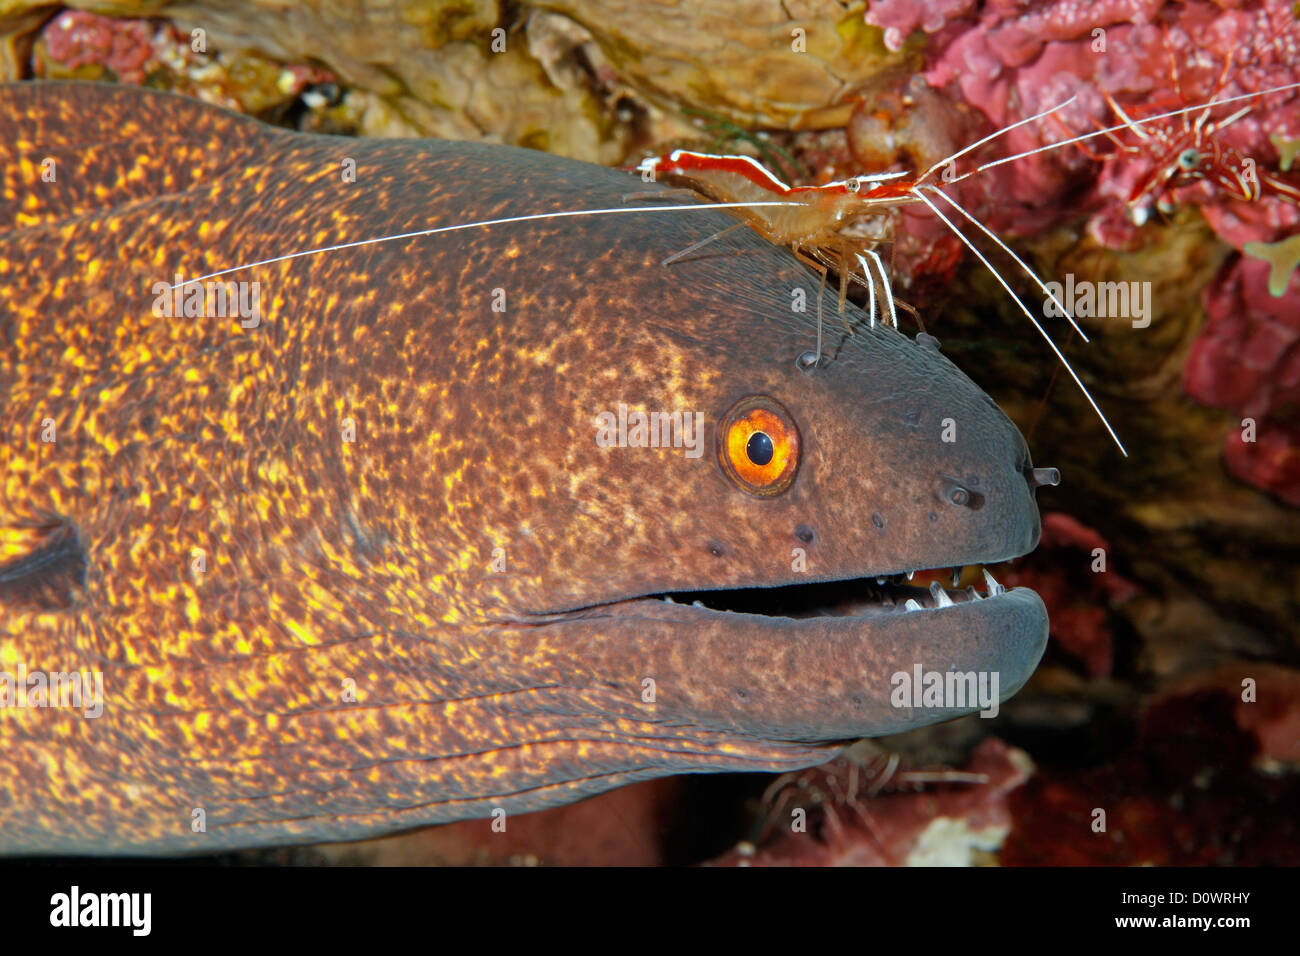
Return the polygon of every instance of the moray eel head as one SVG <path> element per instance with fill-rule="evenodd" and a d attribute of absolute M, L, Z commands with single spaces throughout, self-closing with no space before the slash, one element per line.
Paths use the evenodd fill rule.
<path fill-rule="evenodd" d="M 527 214 L 618 207 L 639 183 L 622 173 L 518 149 L 425 141 L 373 141 L 290 134 L 176 96 L 77 85 L 0 87 L 0 260 L 4 265 L 1 383 L 7 400 L 0 527 L 0 670 L 96 671 L 104 678 L 102 715 L 28 706 L 0 716 L 0 851 L 169 853 L 359 837 L 419 824 L 537 809 L 643 778 L 682 772 L 789 769 L 820 763 L 857 736 L 890 734 L 994 706 L 1024 684 L 1043 652 L 1048 620 L 1034 593 L 911 592 L 896 577 L 912 570 L 1002 561 L 1032 550 L 1040 532 L 1033 487 L 1043 481 L 1014 425 L 927 337 L 917 342 L 849 308 L 843 333 L 833 296 L 825 296 L 828 361 L 809 371 L 797 361 L 815 342 L 818 283 L 787 251 L 735 230 L 669 267 L 662 260 L 734 222 L 718 210 L 536 219 L 356 246 L 259 266 L 230 276 L 259 308 L 255 321 L 172 310 L 158 285 L 308 248 Z M 969 675 L 992 699 L 903 699 L 899 674 Z"/>
<path fill-rule="evenodd" d="M 763 291 L 739 282 L 720 300 L 717 258 L 675 266 L 668 292 L 637 282 L 636 306 L 603 316 L 601 353 L 582 378 L 577 401 L 548 413 L 566 437 L 538 433 L 522 461 L 564 463 L 540 483 L 567 501 L 534 518 L 506 552 L 528 555 L 531 542 L 546 541 L 526 582 L 502 580 L 501 608 L 515 623 L 538 627 L 548 649 L 605 694 L 601 709 L 669 726 L 688 726 L 719 748 L 750 748 L 776 760 L 790 742 L 821 742 L 900 732 L 978 709 L 973 698 L 962 706 L 898 706 L 898 675 L 915 671 L 995 675 L 996 696 L 1006 699 L 1022 686 L 1041 656 L 1047 634 L 1046 610 L 1034 592 L 985 584 L 959 591 L 907 586 L 908 571 L 1001 562 L 1035 548 L 1040 531 L 1033 488 L 1054 478 L 1032 466 L 1024 439 L 994 403 L 943 357 L 928 335 L 915 341 L 854 315 L 858 328 L 819 369 L 802 370 L 796 359 L 813 341 L 811 315 L 791 311 L 791 290 L 815 282 L 765 265 Z M 687 233 L 653 244 L 663 252 L 691 240 Z M 668 448 L 678 435 L 676 413 L 693 445 Z M 732 251 L 719 254 L 728 269 L 744 258 Z M 529 626 L 513 636 L 529 643 Z"/>

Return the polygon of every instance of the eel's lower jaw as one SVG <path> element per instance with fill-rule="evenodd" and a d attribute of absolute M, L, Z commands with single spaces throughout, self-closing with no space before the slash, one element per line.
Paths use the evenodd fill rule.
<path fill-rule="evenodd" d="M 902 674 L 968 675 L 985 683 L 995 703 L 1007 700 L 1021 688 L 1035 670 L 1048 642 L 1048 619 L 1042 600 L 1029 588 L 1003 589 L 990 579 L 983 589 L 914 588 L 873 577 L 781 587 L 652 595 L 600 606 L 577 627 L 601 638 L 581 647 L 605 659 L 604 670 L 620 675 L 631 660 L 639 680 L 654 678 L 658 687 L 658 719 L 712 728 L 749 739 L 826 742 L 900 733 L 978 711 L 995 715 L 998 707 L 958 700 L 937 704 L 896 699 Z"/>

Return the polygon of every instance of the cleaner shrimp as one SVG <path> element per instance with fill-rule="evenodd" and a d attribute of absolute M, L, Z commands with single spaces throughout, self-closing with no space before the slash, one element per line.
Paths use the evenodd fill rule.
<path fill-rule="evenodd" d="M 992 168 L 1044 152 L 1216 107 L 1300 88 L 1298 82 L 1133 119 L 977 165 L 961 174 L 954 170 L 959 159 L 1015 129 L 1055 113 L 1073 103 L 1076 97 L 999 129 L 935 162 L 913 179 L 903 172 L 866 175 L 818 186 L 789 187 L 750 156 L 715 156 L 681 151 L 648 160 L 642 165 L 704 195 L 706 202 L 551 211 L 452 224 L 296 251 L 234 266 L 182 281 L 169 288 L 175 289 L 249 269 L 315 255 L 457 231 L 553 219 L 632 214 L 676 214 L 696 210 L 729 210 L 741 218 L 734 228 L 747 224 L 773 242 L 791 246 L 796 255 L 826 278 L 826 268 L 841 268 L 851 255 L 863 272 L 860 280 L 850 267 L 840 269 L 842 302 L 848 280 L 864 284 L 870 298 L 869 315 L 874 326 L 878 290 L 892 326 L 898 325 L 894 301 L 882 259 L 872 248 L 862 246 L 886 241 L 888 233 L 873 220 L 903 205 L 923 204 L 979 261 L 1026 316 L 1074 382 L 1124 457 L 1128 453 L 1113 427 L 1063 353 L 1011 285 L 936 201 L 940 200 L 978 230 L 1008 256 L 1051 301 L 1085 342 L 1090 341 L 1065 306 L 1022 257 L 932 181 L 937 176 L 948 186 Z M 800 367 L 814 368 L 822 362 L 822 322 L 818 318 L 818 350 L 799 356 Z M 669 258 L 673 262 L 718 237 L 716 233 Z"/>
<path fill-rule="evenodd" d="M 1106 102 L 1132 139 L 1127 141 L 1114 134 L 1107 134 L 1118 153 L 1136 160 L 1138 174 L 1127 197 L 1130 219 L 1138 226 L 1145 224 L 1154 210 L 1169 215 L 1177 205 L 1179 197 L 1200 186 L 1211 192 L 1219 189 L 1231 200 L 1253 203 L 1270 196 L 1300 206 L 1300 187 L 1281 173 L 1276 174 L 1255 166 L 1254 160 L 1222 142 L 1221 133 L 1251 113 L 1254 104 L 1248 104 L 1223 117 L 1213 118 L 1213 109 L 1225 101 L 1220 99 L 1227 86 L 1234 59 L 1227 58 L 1214 86 L 1214 93 L 1195 118 L 1186 112 L 1175 118 L 1178 122 L 1148 116 L 1165 108 L 1159 101 L 1125 109 L 1108 92 L 1103 94 Z M 1164 42 L 1174 100 L 1179 106 L 1188 106 L 1171 38 L 1166 27 Z M 1137 115 L 1136 121 L 1130 117 L 1129 110 Z"/>
<path fill-rule="evenodd" d="M 819 819 L 809 821 L 822 844 L 846 846 L 861 838 L 855 831 L 865 834 L 882 858 L 897 866 L 904 861 L 892 858 L 891 843 L 870 811 L 868 804 L 883 793 L 906 791 L 918 792 L 934 785 L 987 785 L 990 777 L 984 773 L 943 768 L 927 769 L 904 769 L 901 755 L 874 746 L 863 747 L 861 742 L 852 748 L 856 752 L 819 766 L 780 775 L 766 788 L 758 803 L 767 809 L 760 819 L 751 845 L 764 846 L 781 828 L 789 825 L 791 811 L 802 809 L 809 818 L 820 810 Z"/>
<path fill-rule="evenodd" d="M 721 204 L 750 201 L 755 204 L 736 209 L 743 222 L 777 245 L 788 245 L 794 254 L 820 274 L 825 283 L 828 267 L 836 270 L 840 278 L 839 307 L 843 318 L 848 282 L 858 282 L 867 289 L 870 325 L 876 325 L 877 283 L 879 279 L 887 324 L 897 327 L 896 304 L 883 262 L 872 246 L 890 241 L 889 213 L 903 206 L 924 204 L 942 218 L 925 194 L 936 193 L 959 210 L 954 200 L 929 183 L 940 170 L 949 178 L 954 160 L 1013 130 L 1059 111 L 1073 102 L 1073 98 L 997 131 L 943 159 L 913 179 L 904 172 L 869 174 L 816 186 L 788 186 L 752 157 L 741 155 L 715 155 L 683 150 L 644 160 L 637 169 L 653 179 L 661 175 L 672 185 L 690 189 Z M 821 317 L 819 313 L 817 351 L 801 355 L 801 364 L 815 365 L 822 355 Z M 994 241 L 1023 267 L 1049 297 L 1056 298 L 1020 259 L 995 236 Z M 669 265 L 725 233 L 717 233 L 664 260 Z M 760 204 L 776 196 L 790 203 L 777 208 Z M 855 258 L 863 272 L 859 277 L 850 265 Z"/>

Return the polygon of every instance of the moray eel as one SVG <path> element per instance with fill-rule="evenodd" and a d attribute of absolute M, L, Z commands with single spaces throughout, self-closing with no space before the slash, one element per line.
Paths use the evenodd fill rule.
<path fill-rule="evenodd" d="M 720 211 L 544 219 L 372 244 L 271 264 L 224 277 L 259 286 L 256 322 L 233 317 L 212 294 L 202 312 L 168 315 L 160 284 L 290 252 L 448 224 L 611 205 L 642 185 L 621 172 L 500 145 L 339 138 L 292 133 L 170 94 L 84 84 L 23 84 L 0 88 L 0 383 L 4 412 L 0 472 L 0 836 L 4 853 L 158 854 L 359 838 L 417 825 L 535 810 L 657 775 L 712 771 L 782 771 L 821 763 L 854 738 L 900 732 L 976 710 L 979 706 L 894 706 L 892 675 L 916 669 L 997 674 L 1003 700 L 1023 685 L 1044 651 L 1048 619 L 1038 596 L 1020 588 L 982 598 L 908 591 L 877 576 L 1011 559 L 1038 543 L 1037 476 L 1013 423 L 924 336 L 920 343 L 849 312 L 859 331 L 836 341 L 834 359 L 809 372 L 796 361 L 814 342 L 816 281 L 786 252 L 743 230 L 670 267 L 662 259 L 734 221 Z M 683 412 L 681 431 L 637 432 L 635 412 Z M 59 675 L 85 674 L 82 707 Z M 103 682 L 100 714 L 89 704 L 95 675 Z"/>

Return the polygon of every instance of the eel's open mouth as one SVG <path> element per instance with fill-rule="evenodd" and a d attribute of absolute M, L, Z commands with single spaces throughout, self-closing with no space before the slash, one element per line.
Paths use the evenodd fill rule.
<path fill-rule="evenodd" d="M 857 578 L 773 587 L 662 593 L 647 596 L 665 602 L 730 613 L 799 619 L 819 617 L 839 617 L 916 612 L 997 598 L 1008 591 L 984 566 L 975 565 L 945 570 L 933 570 L 866 578 Z"/>

